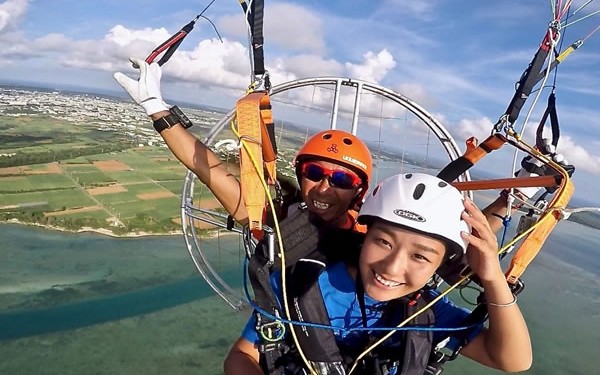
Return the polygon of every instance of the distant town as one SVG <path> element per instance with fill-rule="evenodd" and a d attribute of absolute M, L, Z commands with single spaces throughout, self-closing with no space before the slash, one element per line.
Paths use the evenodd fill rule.
<path fill-rule="evenodd" d="M 154 131 L 147 116 L 141 108 L 131 100 L 127 101 L 119 98 L 111 98 L 99 95 L 32 88 L 21 88 L 14 86 L 0 86 L 0 116 L 10 116 L 14 117 L 44 115 L 53 118 L 87 126 L 92 126 L 101 131 L 117 131 L 134 139 L 144 140 L 146 145 L 164 145 L 162 138 Z M 224 115 L 214 111 L 185 108 L 186 115 L 199 127 L 208 128 Z"/>

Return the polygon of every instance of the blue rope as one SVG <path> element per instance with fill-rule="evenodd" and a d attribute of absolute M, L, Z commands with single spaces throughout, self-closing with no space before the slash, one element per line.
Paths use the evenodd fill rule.
<path fill-rule="evenodd" d="M 481 322 L 465 326 L 455 327 L 439 327 L 421 326 L 399 327 L 364 327 L 344 328 L 321 324 L 291 320 L 276 316 L 259 307 L 251 298 L 248 288 L 247 277 L 248 257 L 245 257 L 244 261 L 243 278 L 243 285 L 246 298 L 248 302 L 253 309 L 263 315 L 275 321 L 279 321 L 283 323 L 316 328 L 327 329 L 348 333 L 356 331 L 407 331 L 411 330 L 418 331 L 460 331 L 476 327 L 484 322 Z"/>
<path fill-rule="evenodd" d="M 510 224 L 511 220 L 511 216 L 502 216 L 498 214 L 494 213 L 492 213 L 492 215 L 502 220 L 502 224 L 504 228 L 503 231 L 501 240 L 500 245 L 500 247 L 503 247 L 506 239 L 506 236 L 508 232 L 508 228 Z"/>

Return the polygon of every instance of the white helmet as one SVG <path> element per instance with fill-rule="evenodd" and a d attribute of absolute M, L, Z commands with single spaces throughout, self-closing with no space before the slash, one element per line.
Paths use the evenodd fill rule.
<path fill-rule="evenodd" d="M 358 220 L 363 223 L 370 223 L 375 217 L 439 239 L 448 245 L 449 256 L 465 254 L 468 243 L 461 236 L 461 231 L 470 232 L 470 228 L 466 222 L 460 218 L 464 208 L 462 194 L 455 188 L 446 182 L 431 175 L 419 173 L 408 173 L 395 175 L 384 180 L 369 194 L 360 210 Z"/>

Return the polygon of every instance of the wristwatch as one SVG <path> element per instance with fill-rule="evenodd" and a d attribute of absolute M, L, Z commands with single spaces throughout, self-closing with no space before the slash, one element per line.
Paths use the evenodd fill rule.
<path fill-rule="evenodd" d="M 169 109 L 170 114 L 167 115 L 158 119 L 153 122 L 153 126 L 158 133 L 161 133 L 164 129 L 170 128 L 179 123 L 186 129 L 192 126 L 193 124 L 189 119 L 177 106 L 174 106 Z"/>

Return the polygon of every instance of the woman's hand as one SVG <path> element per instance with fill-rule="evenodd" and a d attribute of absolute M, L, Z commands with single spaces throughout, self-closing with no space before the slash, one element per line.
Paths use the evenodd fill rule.
<path fill-rule="evenodd" d="M 500 277 L 505 278 L 501 268 L 498 255 L 498 246 L 496 236 L 492 230 L 485 216 L 470 199 L 465 199 L 465 212 L 462 213 L 462 218 L 470 225 L 472 229 L 471 233 L 463 233 L 463 238 L 469 241 L 469 245 L 467 249 L 467 260 L 469 265 L 474 272 L 482 281 L 489 281 L 496 280 Z"/>

